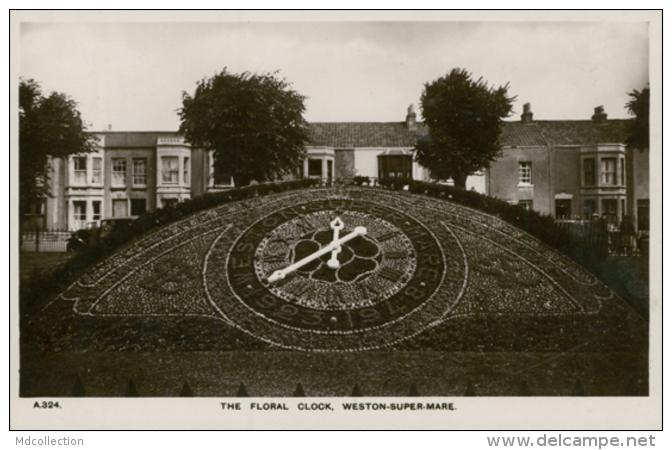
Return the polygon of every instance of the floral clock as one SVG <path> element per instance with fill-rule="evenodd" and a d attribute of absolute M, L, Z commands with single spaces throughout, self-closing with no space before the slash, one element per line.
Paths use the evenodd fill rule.
<path fill-rule="evenodd" d="M 546 316 L 593 314 L 614 294 L 594 277 L 563 256 L 523 232 L 495 218 L 443 200 L 401 192 L 351 187 L 301 190 L 229 203 L 195 215 L 142 237 L 97 266 L 61 295 L 62 299 L 74 302 L 74 312 L 91 316 L 197 316 L 213 318 L 269 344 L 283 348 L 310 351 L 353 351 L 383 348 L 415 336 L 433 327 L 451 326 L 451 319 L 472 315 Z M 225 326 L 220 338 L 226 339 Z"/>

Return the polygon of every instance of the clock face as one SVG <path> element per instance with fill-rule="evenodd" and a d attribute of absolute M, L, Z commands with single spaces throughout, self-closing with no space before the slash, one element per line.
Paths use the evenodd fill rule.
<path fill-rule="evenodd" d="M 293 348 L 336 349 L 360 348 L 363 344 L 382 345 L 391 332 L 400 339 L 416 333 L 437 319 L 433 302 L 446 302 L 446 296 L 457 298 L 466 273 L 459 245 L 448 229 L 439 223 L 424 223 L 395 207 L 394 202 L 369 201 L 364 198 L 334 195 L 326 198 L 294 203 L 288 206 L 278 207 L 249 224 L 234 237 L 230 235 L 214 244 L 209 258 L 225 264 L 207 264 L 205 280 L 213 280 L 207 290 L 213 301 L 241 328 L 276 343 L 281 335 L 281 345 Z M 346 236 L 360 226 L 367 231 L 341 244 L 337 267 L 330 267 L 331 250 L 295 269 L 279 280 L 268 281 L 276 271 L 283 270 L 327 247 L 334 239 L 334 230 L 331 225 L 337 218 L 342 223 L 339 236 Z"/>
<path fill-rule="evenodd" d="M 374 327 L 399 318 L 419 306 L 439 285 L 444 269 L 444 265 L 440 246 L 430 231 L 417 221 L 404 214 L 380 206 L 370 211 L 374 205 L 343 200 L 335 211 L 329 202 L 314 202 L 280 210 L 253 225 L 242 234 L 230 253 L 229 261 L 247 261 L 244 267 L 231 263 L 227 265 L 227 274 L 231 287 L 238 297 L 254 312 L 278 324 L 307 329 L 346 332 Z M 269 282 L 269 277 L 276 271 L 287 267 L 327 246 L 334 239 L 330 224 L 337 216 L 345 225 L 341 234 L 346 235 L 356 226 L 366 228 L 367 233 L 343 243 L 337 257 L 340 265 L 336 268 L 329 267 L 330 252 L 302 266 L 281 280 Z M 419 273 L 433 275 L 427 279 L 416 277 Z M 255 276 L 250 276 L 250 260 Z"/>

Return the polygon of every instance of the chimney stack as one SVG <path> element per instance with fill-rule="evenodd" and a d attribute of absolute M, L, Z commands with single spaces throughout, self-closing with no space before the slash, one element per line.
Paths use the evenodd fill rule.
<path fill-rule="evenodd" d="M 414 111 L 413 105 L 412 104 L 408 107 L 406 119 L 407 129 L 410 131 L 415 131 L 416 129 L 416 114 Z"/>
<path fill-rule="evenodd" d="M 533 113 L 531 110 L 531 104 L 526 102 L 523 106 L 524 110 L 522 116 L 521 114 L 521 119 L 523 123 L 528 124 L 532 124 L 533 122 Z"/>
<path fill-rule="evenodd" d="M 602 106 L 595 107 L 594 110 L 594 115 L 590 118 L 597 124 L 603 124 L 607 122 L 607 115 L 604 111 L 604 106 L 600 105 Z"/>

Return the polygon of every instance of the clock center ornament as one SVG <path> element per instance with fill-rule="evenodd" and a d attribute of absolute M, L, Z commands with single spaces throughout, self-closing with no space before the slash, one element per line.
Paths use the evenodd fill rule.
<path fill-rule="evenodd" d="M 277 270 L 267 279 L 269 283 L 283 279 L 288 275 L 328 253 L 331 252 L 331 257 L 327 262 L 327 267 L 334 269 L 338 269 L 341 264 L 338 259 L 338 255 L 342 250 L 341 244 L 344 244 L 356 237 L 366 235 L 366 227 L 356 227 L 353 232 L 339 239 L 339 232 L 344 225 L 340 218 L 337 218 L 329 224 L 333 230 L 333 240 L 327 245 L 309 255 L 304 257 L 293 263 L 285 269 Z"/>
<path fill-rule="evenodd" d="M 347 224 L 366 224 L 367 226 L 357 226 L 351 231 L 345 228 L 345 223 L 339 216 L 332 220 L 334 212 L 326 210 L 300 215 L 272 230 L 266 238 L 262 239 L 255 252 L 254 263 L 258 280 L 274 294 L 292 305 L 298 305 L 317 310 L 347 310 L 372 306 L 396 293 L 410 280 L 417 265 L 412 243 L 397 227 L 379 218 L 374 220 L 369 214 L 347 211 L 339 211 L 346 219 Z M 333 315 L 328 318 L 331 326 L 339 321 L 338 315 Z M 340 237 L 340 230 L 345 230 L 346 234 Z"/>

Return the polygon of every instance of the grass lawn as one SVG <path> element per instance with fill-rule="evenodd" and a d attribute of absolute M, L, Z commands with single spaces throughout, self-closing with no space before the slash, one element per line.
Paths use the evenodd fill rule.
<path fill-rule="evenodd" d="M 72 258 L 77 253 L 67 252 L 22 252 L 20 255 L 19 266 L 20 264 L 20 281 L 25 282 L 29 281 L 33 275 L 37 276 L 42 272 L 52 270 Z"/>
<path fill-rule="evenodd" d="M 67 397 L 83 393 L 87 397 L 122 397 L 128 394 L 128 387 L 132 380 L 139 397 L 170 397 L 179 396 L 186 381 L 195 396 L 218 397 L 235 397 L 242 383 L 250 397 L 292 397 L 300 382 L 306 395 L 312 397 L 327 396 L 350 397 L 356 384 L 364 396 L 408 396 L 414 384 L 420 396 L 463 396 L 470 388 L 476 396 L 568 396 L 577 395 L 600 396 L 647 395 L 646 358 L 633 359 L 631 354 L 582 352 L 546 353 L 395 351 L 390 350 L 358 353 L 309 353 L 284 351 L 178 352 L 74 353 L 26 354 L 22 361 L 22 395 Z"/>
<path fill-rule="evenodd" d="M 614 256 L 606 259 L 602 264 L 602 273 L 600 277 L 602 281 L 606 284 L 620 296 L 639 314 L 648 321 L 649 315 L 649 259 L 646 257 L 641 257 L 633 256 L 629 257 L 623 256 Z"/>
<path fill-rule="evenodd" d="M 447 325 L 385 350 L 357 352 L 301 352 L 281 350 L 257 342 L 217 321 L 203 318 L 95 318 L 74 314 L 66 302 L 53 304 L 28 326 L 31 339 L 22 339 L 21 366 L 21 395 L 26 397 L 73 396 L 113 397 L 127 395 L 131 381 L 139 396 L 156 397 L 179 396 L 186 382 L 195 396 L 235 397 L 242 382 L 251 397 L 277 397 L 292 396 L 300 382 L 307 396 L 351 396 L 356 384 L 364 396 L 407 396 L 414 387 L 421 396 L 461 396 L 468 392 L 478 396 L 566 396 L 577 395 L 600 396 L 648 395 L 648 377 L 647 334 L 644 322 L 626 311 L 573 321 L 564 318 L 492 319 L 467 318 L 448 321 Z"/>

